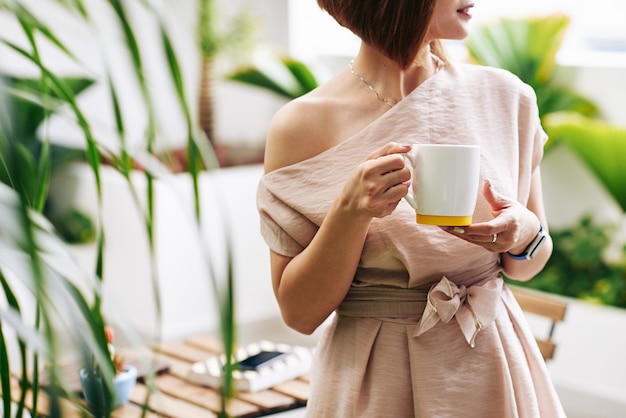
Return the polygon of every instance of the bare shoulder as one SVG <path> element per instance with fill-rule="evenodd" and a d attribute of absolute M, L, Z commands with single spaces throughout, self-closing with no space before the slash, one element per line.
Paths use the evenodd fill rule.
<path fill-rule="evenodd" d="M 339 75 L 325 83 L 311 92 L 288 103 L 277 112 L 270 125 L 267 136 L 265 156 L 265 171 L 269 172 L 310 158 L 338 144 L 352 135 L 362 128 L 361 118 L 363 114 L 353 96 L 346 87 L 346 78 Z"/>
<path fill-rule="evenodd" d="M 267 172 L 305 160 L 324 151 L 326 144 L 332 142 L 333 133 L 331 128 L 332 122 L 333 109 L 337 109 L 340 105 L 332 98 L 315 91 L 287 103 L 279 110 L 273 118 L 268 131 L 265 155 L 265 167 Z"/>

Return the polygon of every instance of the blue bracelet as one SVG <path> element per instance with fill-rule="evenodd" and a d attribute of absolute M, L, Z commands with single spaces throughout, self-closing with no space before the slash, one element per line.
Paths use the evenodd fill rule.
<path fill-rule="evenodd" d="M 542 225 L 540 223 L 540 229 L 537 235 L 533 240 L 526 248 L 523 253 L 519 254 L 513 254 L 507 251 L 507 255 L 516 260 L 532 260 L 546 240 L 547 236 L 543 229 Z"/>

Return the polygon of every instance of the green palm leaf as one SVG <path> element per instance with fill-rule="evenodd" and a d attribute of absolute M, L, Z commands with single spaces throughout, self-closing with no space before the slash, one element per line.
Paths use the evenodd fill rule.
<path fill-rule="evenodd" d="M 553 143 L 562 143 L 568 147 L 589 167 L 620 206 L 626 213 L 626 127 L 619 127 L 603 121 L 586 118 L 575 114 L 554 114 L 546 119 L 545 128 Z"/>
<path fill-rule="evenodd" d="M 316 78 L 307 65 L 300 61 L 290 58 L 286 57 L 283 58 L 283 62 L 287 67 L 298 83 L 301 88 L 302 94 L 304 94 L 316 88 L 319 84 Z"/>
<path fill-rule="evenodd" d="M 6 94 L 7 106 L 12 115 L 12 134 L 15 140 L 31 143 L 39 140 L 35 136 L 37 130 L 46 117 L 58 110 L 66 101 L 60 99 L 61 95 L 54 89 L 42 92 L 41 78 L 21 78 L 1 75 L 0 87 Z M 59 79 L 73 95 L 77 96 L 95 83 L 92 79 L 77 77 L 68 77 Z"/>
<path fill-rule="evenodd" d="M 596 105 L 588 99 L 570 89 L 558 85 L 555 81 L 555 71 L 557 67 L 556 57 L 569 23 L 569 18 L 562 14 L 553 14 L 545 17 L 526 19 L 504 19 L 477 27 L 467 39 L 466 44 L 471 60 L 480 64 L 505 69 L 515 74 L 523 81 L 533 87 L 536 93 L 541 117 L 550 113 L 564 111 L 575 111 L 588 116 L 595 116 L 599 113 Z"/>
<path fill-rule="evenodd" d="M 281 56 L 269 56 L 261 59 L 254 65 L 237 71 L 226 78 L 230 80 L 265 89 L 289 100 L 296 98 L 303 95 L 317 87 L 318 83 L 315 76 L 305 64 L 292 58 Z"/>
<path fill-rule="evenodd" d="M 569 24 L 569 19 L 566 15 L 556 14 L 544 18 L 528 19 L 505 19 L 475 28 L 468 38 L 466 44 L 471 58 L 475 61 L 482 64 L 506 69 L 514 73 L 527 83 L 533 85 L 547 81 L 551 78 L 556 66 L 556 56 L 566 30 Z"/>
<path fill-rule="evenodd" d="M 542 117 L 550 113 L 563 112 L 572 112 L 591 117 L 596 116 L 600 113 L 596 104 L 590 100 L 567 86 L 560 86 L 553 83 L 548 83 L 536 90 L 539 109 Z"/>

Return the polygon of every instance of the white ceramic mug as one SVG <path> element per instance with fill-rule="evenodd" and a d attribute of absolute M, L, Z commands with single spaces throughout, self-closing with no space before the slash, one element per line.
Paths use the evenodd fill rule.
<path fill-rule="evenodd" d="M 412 195 L 408 194 L 405 198 L 410 205 L 415 209 L 417 222 L 423 224 L 446 226 L 465 226 L 471 224 L 478 194 L 480 161 L 480 149 L 478 145 L 426 144 L 414 144 L 411 151 L 405 155 L 409 160 L 413 168 L 412 185 Z"/>

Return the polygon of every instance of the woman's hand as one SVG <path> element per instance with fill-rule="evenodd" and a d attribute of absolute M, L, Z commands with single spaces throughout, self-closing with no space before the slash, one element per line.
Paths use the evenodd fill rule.
<path fill-rule="evenodd" d="M 341 199 L 342 206 L 359 214 L 371 218 L 375 217 L 381 218 L 391 214 L 403 197 L 407 194 L 411 178 L 411 173 L 402 154 L 411 150 L 411 145 L 400 144 L 391 142 L 370 154 L 365 161 L 358 166 L 343 188 Z"/>
<path fill-rule="evenodd" d="M 476 223 L 466 227 L 445 227 L 444 230 L 468 242 L 481 246 L 490 251 L 499 253 L 508 252 L 515 254 L 522 253 L 536 236 L 540 228 L 540 222 L 537 216 L 530 210 L 515 200 L 506 197 L 496 192 L 489 181 L 485 180 L 483 187 L 483 195 L 490 206 L 494 219 L 487 222 Z"/>

